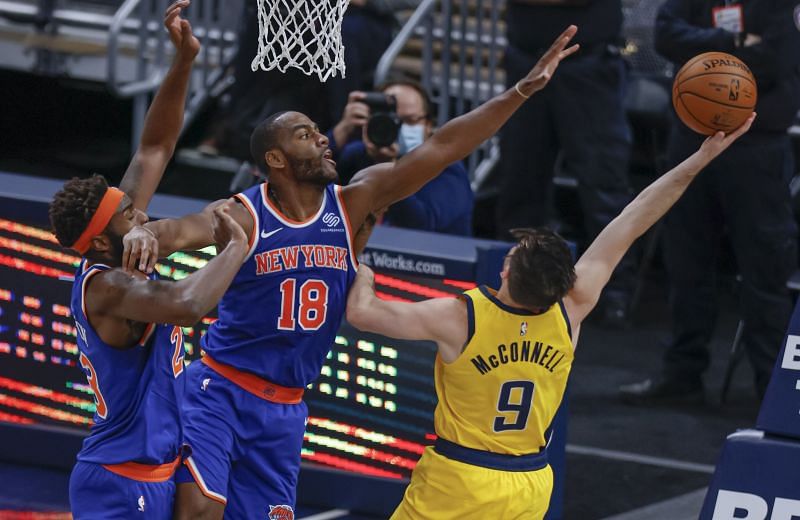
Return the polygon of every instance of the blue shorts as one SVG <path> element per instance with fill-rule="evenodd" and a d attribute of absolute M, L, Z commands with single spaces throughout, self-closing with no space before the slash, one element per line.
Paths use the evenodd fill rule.
<path fill-rule="evenodd" d="M 193 362 L 187 369 L 186 390 L 180 409 L 187 455 L 183 465 L 176 474 L 177 483 L 195 481 L 205 496 L 226 505 L 225 516 L 232 518 L 271 518 L 269 511 L 291 513 L 294 509 L 301 451 L 308 414 L 305 403 L 281 404 L 268 401 L 253 394 L 200 362 Z M 291 514 L 274 518 L 294 518 Z"/>
<path fill-rule="evenodd" d="M 74 520 L 106 520 L 115 519 L 168 520 L 172 518 L 175 489 L 175 482 L 171 479 L 161 482 L 142 482 L 115 474 L 98 464 L 78 461 L 71 474 L 69 484 L 69 495 L 71 510 Z"/>

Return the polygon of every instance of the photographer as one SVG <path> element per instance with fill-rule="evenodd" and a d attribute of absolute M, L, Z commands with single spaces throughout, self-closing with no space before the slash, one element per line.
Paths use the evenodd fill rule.
<path fill-rule="evenodd" d="M 420 85 L 412 81 L 402 80 L 387 83 L 379 88 L 379 92 L 351 92 L 342 119 L 332 131 L 331 148 L 337 155 L 337 170 L 342 184 L 347 184 L 355 173 L 373 164 L 393 161 L 412 150 L 433 134 L 434 127 L 428 95 Z M 460 161 L 452 164 L 415 194 L 391 206 L 386 213 L 382 223 L 394 226 L 466 236 L 472 234 L 473 195 L 466 170 Z M 360 127 L 361 140 L 347 141 Z"/>

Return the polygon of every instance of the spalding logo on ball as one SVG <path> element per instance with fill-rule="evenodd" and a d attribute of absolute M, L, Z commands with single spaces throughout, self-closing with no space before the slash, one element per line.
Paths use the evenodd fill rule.
<path fill-rule="evenodd" d="M 706 135 L 712 135 L 718 131 L 729 133 L 742 125 L 755 109 L 757 98 L 757 89 L 755 79 L 747 65 L 735 56 L 719 52 L 709 52 L 697 56 L 688 61 L 678 72 L 675 77 L 672 95 L 673 105 L 681 121 L 694 131 Z"/>

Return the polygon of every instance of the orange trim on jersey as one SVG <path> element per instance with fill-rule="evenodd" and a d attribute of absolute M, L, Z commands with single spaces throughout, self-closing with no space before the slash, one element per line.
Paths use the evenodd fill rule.
<path fill-rule="evenodd" d="M 212 359 L 208 354 L 202 357 L 201 361 L 219 374 L 256 396 L 268 401 L 283 404 L 296 404 L 301 402 L 304 392 L 304 388 L 291 388 L 281 386 L 261 378 L 251 373 L 241 371 L 235 368 Z"/>
<path fill-rule="evenodd" d="M 348 245 L 352 262 L 357 269 L 359 264 L 354 248 L 354 245 L 356 237 L 351 224 L 348 211 L 342 196 L 342 188 L 339 186 L 335 186 L 334 189 L 335 196 L 338 202 L 339 207 L 344 219 L 348 237 Z"/>
<path fill-rule="evenodd" d="M 307 224 L 316 218 L 319 214 L 319 210 L 316 211 L 313 216 L 310 217 L 303 221 L 299 221 L 288 217 L 279 209 L 273 204 L 268 195 L 268 184 L 266 181 L 262 186 L 262 198 L 268 205 L 271 210 L 279 215 L 283 219 L 293 224 L 299 225 L 303 225 Z"/>
<path fill-rule="evenodd" d="M 137 343 L 139 345 L 144 346 L 149 339 L 155 327 L 155 323 L 148 323 L 142 335 Z"/>
<path fill-rule="evenodd" d="M 207 489 L 203 479 L 195 469 L 193 464 L 188 459 L 183 462 L 184 464 L 190 472 L 195 482 L 203 495 L 216 502 L 226 505 L 227 503 L 226 498 Z"/>
<path fill-rule="evenodd" d="M 109 465 L 103 465 L 104 468 L 113 473 L 134 480 L 142 482 L 163 482 L 171 479 L 180 462 L 180 457 L 177 457 L 171 462 L 160 465 L 153 465 L 131 462 Z"/>
<path fill-rule="evenodd" d="M 86 308 L 86 291 L 89 279 L 95 275 L 99 273 L 104 271 L 104 269 L 96 269 L 92 272 L 90 272 L 83 278 L 81 288 L 81 307 L 84 315 L 87 321 L 89 321 L 89 317 Z"/>
<path fill-rule="evenodd" d="M 251 234 L 249 238 L 248 247 L 248 251 L 250 250 L 257 239 L 259 234 L 258 223 L 258 219 L 251 206 L 246 199 L 242 194 L 237 194 L 232 197 L 239 199 L 241 201 L 241 205 L 245 207 L 250 214 L 253 220 L 253 228 Z"/>
<path fill-rule="evenodd" d="M 124 194 L 121 190 L 113 187 L 109 187 L 100 202 L 97 209 L 84 230 L 74 244 L 70 247 L 82 255 L 88 251 L 93 238 L 103 232 L 118 208 Z"/>

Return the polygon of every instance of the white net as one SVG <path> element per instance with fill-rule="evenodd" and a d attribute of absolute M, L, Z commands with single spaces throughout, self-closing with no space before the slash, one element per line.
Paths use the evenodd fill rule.
<path fill-rule="evenodd" d="M 343 78 L 345 74 L 344 49 L 341 36 L 341 24 L 349 0 L 258 0 L 259 34 L 258 52 L 251 65 L 253 72 L 260 68 L 265 71 L 276 68 L 285 73 L 289 67 L 298 68 L 308 75 L 317 74 L 322 83 L 339 71 Z"/>

